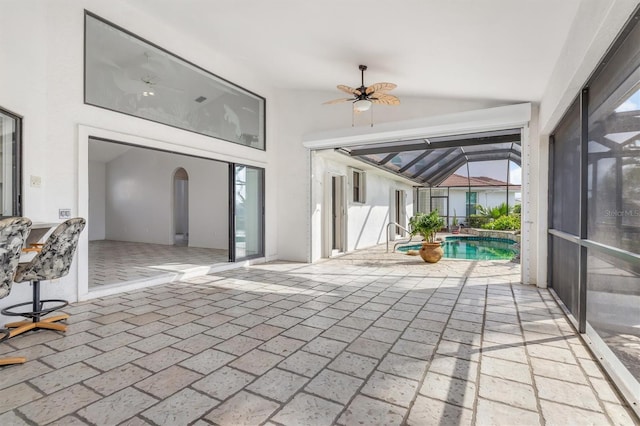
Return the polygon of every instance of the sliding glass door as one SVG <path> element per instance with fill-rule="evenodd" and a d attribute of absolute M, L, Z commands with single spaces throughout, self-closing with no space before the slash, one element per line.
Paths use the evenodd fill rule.
<path fill-rule="evenodd" d="M 230 235 L 230 261 L 232 262 L 264 256 L 264 169 L 250 166 L 235 164 L 230 164 L 230 204 L 231 208 Z"/>
<path fill-rule="evenodd" d="M 578 329 L 589 337 L 591 346 L 637 414 L 640 400 L 640 122 L 640 27 L 640 7 L 604 60 L 586 84 L 553 133 L 550 148 L 549 283 L 570 313 Z"/>

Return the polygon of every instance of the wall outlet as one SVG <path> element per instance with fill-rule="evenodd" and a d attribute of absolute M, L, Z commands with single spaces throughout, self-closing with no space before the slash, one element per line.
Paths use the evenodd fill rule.
<path fill-rule="evenodd" d="M 59 209 L 59 219 L 70 219 L 71 217 L 71 209 Z"/>
<path fill-rule="evenodd" d="M 30 185 L 31 187 L 40 188 L 42 183 L 42 178 L 39 176 L 30 175 Z"/>

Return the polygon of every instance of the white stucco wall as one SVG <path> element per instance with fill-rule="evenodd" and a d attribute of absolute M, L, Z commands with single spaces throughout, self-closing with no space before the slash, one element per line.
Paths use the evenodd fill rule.
<path fill-rule="evenodd" d="M 88 238 L 90 241 L 97 240 L 105 240 L 106 232 L 106 164 L 95 161 L 90 161 L 88 166 L 89 172 L 89 214 L 87 218 Z"/>
<path fill-rule="evenodd" d="M 344 176 L 345 182 L 346 194 L 344 198 L 346 207 L 346 251 L 351 251 L 385 243 L 386 239 L 386 226 L 391 221 L 395 221 L 395 190 L 402 190 L 405 194 L 406 222 L 413 211 L 413 189 L 411 184 L 392 175 L 347 158 L 343 159 L 338 154 L 332 153 L 316 152 L 313 156 L 313 180 L 312 199 L 315 207 L 311 222 L 315 224 L 312 245 L 312 261 L 328 256 L 330 252 L 331 219 L 330 214 L 331 176 Z M 352 194 L 353 188 L 350 176 L 353 166 L 364 172 L 365 180 L 365 203 L 354 203 Z"/>
<path fill-rule="evenodd" d="M 181 167 L 185 169 L 189 177 L 189 246 L 196 247 L 228 249 L 228 164 L 219 162 L 189 157 L 156 151 L 140 149 L 132 149 L 107 164 L 106 195 L 106 238 L 110 240 L 129 241 L 171 245 L 174 243 L 173 230 L 173 177 L 176 170 Z"/>
<path fill-rule="evenodd" d="M 460 223 L 465 222 L 466 220 L 466 194 L 468 190 L 465 188 L 450 188 L 449 197 L 449 214 L 452 218 L 454 214 L 454 209 Z M 496 207 L 505 202 L 506 202 L 506 194 L 504 189 L 485 189 L 475 188 L 471 187 L 471 192 L 477 192 L 477 203 L 485 207 Z M 514 191 L 509 191 L 509 206 L 512 207 L 516 204 Z"/>
<path fill-rule="evenodd" d="M 273 104 L 276 92 L 262 79 L 260 73 L 244 67 L 233 60 L 212 50 L 204 40 L 194 40 L 127 5 L 101 0 L 63 0 L 52 2 L 37 0 L 3 2 L 0 18 L 0 37 L 4 40 L 20 40 L 14 43 L 5 43 L 0 50 L 0 105 L 24 117 L 23 126 L 23 215 L 39 222 L 58 222 L 58 208 L 72 208 L 72 215 L 89 216 L 87 146 L 89 136 L 99 133 L 122 136 L 127 142 L 194 154 L 205 157 L 266 168 L 266 257 L 277 258 L 277 229 L 276 204 L 278 190 L 274 162 L 276 153 L 273 147 L 277 138 L 274 131 L 277 114 Z M 265 152 L 83 104 L 84 14 L 85 8 L 186 59 L 267 98 L 267 152 Z M 43 297 L 54 297 L 74 301 L 86 294 L 86 276 L 78 276 L 78 264 L 83 263 L 86 272 L 88 236 L 88 230 L 81 235 L 76 264 L 67 277 L 42 285 Z M 15 284 L 10 295 L 0 301 L 0 307 L 32 299 L 30 287 L 25 284 Z M 30 175 L 42 177 L 42 186 L 36 189 L 29 186 Z"/>

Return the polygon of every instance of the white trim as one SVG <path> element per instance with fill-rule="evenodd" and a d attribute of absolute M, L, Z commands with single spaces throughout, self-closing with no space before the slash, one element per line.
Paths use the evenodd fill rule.
<path fill-rule="evenodd" d="M 323 207 L 322 232 L 322 258 L 327 258 L 335 256 L 332 245 L 332 234 L 333 230 L 332 217 L 333 200 L 332 199 L 332 186 L 333 188 L 332 178 L 336 177 L 340 178 L 341 186 L 341 192 L 342 206 L 340 230 L 341 234 L 341 243 L 342 247 L 340 253 L 344 253 L 348 252 L 347 228 L 348 216 L 348 212 L 347 186 L 348 177 L 343 174 L 330 171 L 325 174 L 324 181 Z"/>
<path fill-rule="evenodd" d="M 310 134 L 303 136 L 303 145 L 310 150 L 336 148 L 352 145 L 361 145 L 401 140 L 489 131 L 524 127 L 531 119 L 531 103 L 525 103 L 512 105 L 423 118 L 419 119 L 385 123 L 371 127 L 356 127 Z"/>
<path fill-rule="evenodd" d="M 611 379 L 618 390 L 630 404 L 631 409 L 640 417 L 640 383 L 631 374 L 588 322 L 586 325 L 586 333 L 580 333 L 577 331 L 579 327 L 576 319 L 568 309 L 553 288 L 548 288 L 549 292 L 568 320 L 573 326 L 577 335 L 594 356 L 599 365 L 605 370 L 606 375 Z"/>
<path fill-rule="evenodd" d="M 89 228 L 89 183 L 88 160 L 88 147 L 91 128 L 79 124 L 78 129 L 78 189 L 77 198 L 78 202 L 77 209 L 79 217 L 87 218 L 87 228 Z M 88 287 L 89 277 L 89 262 L 88 258 L 89 246 L 89 232 L 82 232 L 79 237 L 77 252 L 77 301 L 82 300 L 89 291 Z"/>
<path fill-rule="evenodd" d="M 151 148 L 210 159 L 230 163 L 239 163 L 245 165 L 266 168 L 267 161 L 253 160 L 243 157 L 232 155 L 214 150 L 208 150 L 182 145 L 166 140 L 153 139 L 149 138 L 107 129 L 88 126 L 79 124 L 79 143 L 85 142 L 88 143 L 88 137 L 101 138 L 118 142 L 122 142 L 146 148 Z M 82 135 L 86 136 L 83 142 Z M 218 144 L 210 144 L 214 147 Z"/>
<path fill-rule="evenodd" d="M 234 263 L 227 263 L 208 266 L 195 267 L 185 271 L 165 274 L 161 276 L 153 278 L 147 278 L 109 285 L 105 286 L 101 286 L 84 295 L 80 301 L 83 301 L 137 290 L 154 286 L 166 284 L 171 282 L 184 280 L 201 276 L 213 273 L 236 269 L 266 262 L 266 258 L 257 258 Z"/>
<path fill-rule="evenodd" d="M 607 373 L 618 389 L 629 403 L 630 408 L 640 417 L 640 383 L 628 370 L 619 359 L 601 338 L 595 329 L 587 323 L 586 328 L 586 333 L 580 335 L 593 354 L 596 356 L 599 362 Z"/>
<path fill-rule="evenodd" d="M 537 276 L 538 269 L 537 265 L 541 260 L 538 256 L 539 244 L 546 244 L 546 239 L 542 242 L 538 237 L 538 231 L 540 223 L 538 204 L 542 190 L 539 185 L 540 178 L 539 174 L 540 166 L 538 159 L 538 145 L 532 144 L 531 131 L 530 126 L 524 126 L 521 132 L 521 139 L 522 161 L 521 168 L 523 172 L 521 186 L 522 197 L 521 202 L 521 241 L 520 249 L 521 263 L 521 282 L 528 285 L 533 284 L 546 289 L 546 280 L 542 283 Z M 545 257 L 542 262 L 547 262 Z M 534 135 L 537 130 L 533 129 Z"/>
<path fill-rule="evenodd" d="M 168 142 L 85 125 L 78 124 L 78 191 L 77 195 L 78 209 L 78 216 L 89 219 L 89 193 L 88 154 L 89 139 L 93 137 L 131 144 L 145 148 L 158 149 L 188 155 L 196 156 L 228 163 L 239 163 L 250 166 L 254 166 L 266 169 L 266 162 L 256 161 L 221 153 L 216 151 L 209 151 Z M 87 231 L 80 234 L 77 252 L 77 300 L 85 300 L 103 295 L 119 293 L 149 286 L 161 284 L 160 279 L 154 279 L 133 283 L 129 286 L 125 284 L 106 290 L 97 289 L 90 291 L 89 286 L 89 261 L 88 248 L 89 244 Z M 242 262 L 220 266 L 230 269 L 238 265 L 243 266 L 264 261 L 264 258 L 253 259 L 250 263 Z M 210 267 L 198 268 L 198 275 L 202 275 L 211 271 Z M 162 279 L 164 283 L 171 281 L 170 277 L 166 276 Z M 196 276 L 194 272 L 188 276 Z"/>

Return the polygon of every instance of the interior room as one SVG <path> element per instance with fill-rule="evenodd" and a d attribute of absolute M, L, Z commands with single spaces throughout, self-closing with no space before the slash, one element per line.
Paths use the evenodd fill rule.
<path fill-rule="evenodd" d="M 227 163 L 154 150 L 110 141 L 90 139 L 88 151 L 89 195 L 88 237 L 89 241 L 89 288 L 128 284 L 170 275 L 172 280 L 179 280 L 182 275 L 196 269 L 210 270 L 215 265 L 229 262 L 229 170 Z"/>

